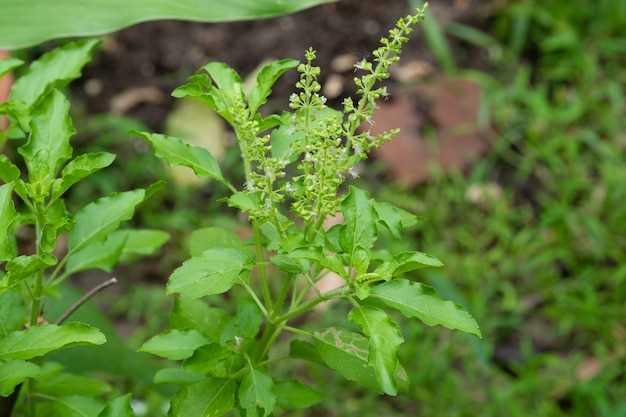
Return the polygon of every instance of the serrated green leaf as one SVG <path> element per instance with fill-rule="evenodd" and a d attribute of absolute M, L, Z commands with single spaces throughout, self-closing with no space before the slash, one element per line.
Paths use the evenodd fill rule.
<path fill-rule="evenodd" d="M 373 201 L 373 206 L 379 222 L 383 224 L 392 234 L 396 239 L 400 239 L 404 230 L 417 224 L 417 217 L 412 214 L 389 203 Z"/>
<path fill-rule="evenodd" d="M 142 202 L 145 194 L 144 190 L 138 190 L 115 194 L 100 199 L 86 206 L 77 213 L 75 219 L 75 225 L 69 235 L 69 251 L 76 252 L 81 250 L 94 242 L 101 241 L 118 228 L 122 222 L 131 219 L 138 204 Z"/>
<path fill-rule="evenodd" d="M 64 167 L 61 174 L 61 178 L 55 180 L 52 190 L 52 200 L 57 199 L 67 191 L 71 187 L 83 179 L 102 169 L 107 167 L 112 164 L 115 159 L 115 155 L 104 152 L 89 153 L 78 156 Z"/>
<path fill-rule="evenodd" d="M 481 337 L 481 333 L 477 322 L 461 307 L 456 305 L 450 301 L 445 301 L 438 297 L 433 288 L 403 279 L 396 279 L 391 281 L 371 288 L 369 299 L 379 302 L 389 307 L 396 309 L 409 318 L 417 318 L 430 326 L 440 325 L 450 329 L 460 330 Z"/>
<path fill-rule="evenodd" d="M 321 357 L 328 367 L 335 370 L 344 377 L 376 391 L 380 390 L 376 377 L 374 368 L 370 366 L 368 361 L 369 351 L 369 342 L 365 337 L 359 334 L 344 330 L 335 328 L 330 328 L 322 332 L 315 333 L 314 343 Z"/>
<path fill-rule="evenodd" d="M 100 345 L 106 342 L 105 336 L 97 329 L 88 325 L 79 323 L 68 323 L 70 324 L 58 325 L 48 324 L 34 327 L 21 331 L 16 331 L 9 334 L 4 338 L 0 340 L 0 358 L 6 360 L 18 359 L 27 360 L 45 355 L 50 352 L 64 348 L 82 344 L 87 344 Z"/>
<path fill-rule="evenodd" d="M 326 365 L 318 350 L 316 346 L 311 343 L 297 339 L 296 339 L 291 342 L 290 347 L 290 357 L 307 361 L 320 365 Z"/>
<path fill-rule="evenodd" d="M 200 147 L 190 145 L 179 139 L 171 136 L 141 132 L 136 132 L 152 145 L 156 156 L 162 159 L 173 166 L 182 166 L 190 168 L 200 177 L 207 177 L 215 179 L 221 182 L 226 182 L 223 176 L 218 163 L 208 150 Z"/>
<path fill-rule="evenodd" d="M 175 301 L 174 308 L 170 317 L 170 327 L 174 329 L 183 330 L 197 330 L 212 341 L 218 341 L 221 332 L 227 317 L 227 313 L 223 310 L 211 307 L 201 300 L 182 297 L 177 297 Z"/>
<path fill-rule="evenodd" d="M 78 252 L 73 252 L 68 258 L 66 265 L 66 274 L 72 274 L 85 270 L 98 269 L 107 272 L 111 272 L 120 259 L 126 244 L 128 236 L 127 234 L 112 233 L 105 241 L 93 243 Z"/>
<path fill-rule="evenodd" d="M 273 86 L 284 73 L 297 67 L 299 63 L 299 61 L 291 59 L 281 59 L 283 60 L 274 61 L 263 66 L 256 77 L 256 84 L 250 93 L 248 98 L 249 108 L 252 114 L 254 113 L 264 104 L 271 93 Z"/>
<path fill-rule="evenodd" d="M 376 235 L 375 218 L 372 206 L 371 200 L 365 191 L 355 187 L 351 186 L 348 194 L 344 199 L 342 203 L 342 211 L 344 218 L 344 226 L 340 238 L 341 245 L 345 252 L 352 255 L 357 247 L 367 250 L 371 249 L 376 239 Z"/>
<path fill-rule="evenodd" d="M 22 297 L 18 291 L 14 290 L 9 290 L 0 294 L 0 338 L 4 337 L 8 334 L 21 328 L 25 324 L 27 317 L 27 310 Z"/>
<path fill-rule="evenodd" d="M 61 88 L 73 80 L 80 77 L 82 69 L 91 59 L 93 53 L 100 42 L 95 40 L 83 40 L 76 42 L 72 42 L 48 52 L 31 64 L 29 70 L 14 83 L 11 92 L 10 99 L 19 101 L 30 107 L 52 87 Z M 0 27 L 7 28 L 6 24 L 0 24 Z M 2 17 L 8 16 L 3 12 Z"/>
<path fill-rule="evenodd" d="M 197 349 L 210 343 L 210 341 L 197 331 L 193 330 L 182 331 L 176 330 L 168 331 L 170 332 L 155 336 L 147 341 L 140 347 L 139 351 L 149 353 L 164 358 L 172 360 L 182 360 L 191 357 Z"/>
<path fill-rule="evenodd" d="M 165 368 L 159 370 L 154 377 L 154 383 L 159 384 L 170 384 L 185 385 L 195 383 L 201 381 L 206 377 L 202 374 L 185 369 L 181 368 Z"/>
<path fill-rule="evenodd" d="M 16 58 L 12 58 L 10 57 L 8 58 L 0 59 L 0 77 L 4 76 L 6 74 L 22 65 L 23 65 L 24 62 Z"/>
<path fill-rule="evenodd" d="M 228 249 L 211 249 L 206 251 L 201 255 L 188 260 L 171 275 L 167 285 L 168 294 L 177 293 L 188 298 L 198 298 L 209 295 L 221 294 L 229 290 L 238 279 L 246 264 L 247 255 L 240 250 Z"/>
<path fill-rule="evenodd" d="M 7 272 L 6 277 L 10 286 L 18 285 L 21 281 L 31 277 L 38 272 L 43 270 L 55 264 L 56 260 L 54 257 L 42 255 L 43 256 L 35 255 L 26 256 L 22 255 L 12 259 L 7 263 L 6 268 Z"/>
<path fill-rule="evenodd" d="M 13 184 L 6 184 L 1 186 L 0 187 L 0 262 L 7 261 L 15 257 L 17 253 L 17 249 L 14 231 L 14 223 L 16 219 L 17 212 L 16 212 L 12 196 L 13 188 Z"/>
<path fill-rule="evenodd" d="M 439 259 L 421 252 L 415 251 L 398 254 L 394 257 L 394 261 L 397 265 L 393 273 L 394 276 L 398 276 L 411 271 L 431 267 L 442 267 L 443 263 Z"/>
<path fill-rule="evenodd" d="M 208 227 L 206 228 L 198 229 L 192 233 L 187 241 L 188 248 L 191 256 L 198 256 L 207 250 L 219 248 L 231 248 L 241 250 L 244 248 L 244 242 L 232 231 L 218 227 Z"/>
<path fill-rule="evenodd" d="M 131 405 L 132 396 L 129 394 L 122 396 L 118 397 L 112 400 L 98 416 L 99 417 L 134 417 L 134 414 Z"/>
<path fill-rule="evenodd" d="M 234 361 L 237 355 L 241 358 L 239 354 L 226 347 L 213 342 L 212 344 L 199 348 L 192 357 L 185 361 L 185 369 L 197 373 L 206 374 L 220 378 L 228 378 L 232 372 L 230 370 L 238 365 Z"/>
<path fill-rule="evenodd" d="M 58 199 L 51 204 L 44 213 L 44 222 L 40 247 L 41 252 L 47 254 L 53 254 L 56 247 L 58 237 L 62 233 L 69 230 L 72 225 L 72 217 L 65 207 L 65 203 L 62 199 Z"/>
<path fill-rule="evenodd" d="M 255 192 L 236 192 L 231 195 L 228 200 L 229 207 L 234 207 L 239 209 L 243 212 L 253 212 L 260 207 L 260 195 Z"/>
<path fill-rule="evenodd" d="M 70 116 L 70 103 L 60 91 L 54 89 L 41 100 L 32 110 L 31 133 L 27 142 L 18 149 L 25 161 L 27 166 L 31 183 L 42 183 L 43 193 L 47 193 L 48 189 L 62 165 L 72 157 L 72 148 L 70 144 L 70 138 L 75 132 Z"/>
<path fill-rule="evenodd" d="M 264 411 L 263 417 L 268 417 L 272 412 L 276 403 L 276 397 L 273 391 L 273 380 L 266 374 L 256 369 L 252 368 L 244 377 L 239 388 L 239 394 L 238 396 L 241 407 L 246 410 L 246 415 L 252 417 L 258 416 L 257 408 L 262 408 Z"/>
<path fill-rule="evenodd" d="M 235 381 L 231 379 L 226 379 L 208 378 L 208 379 L 188 386 L 184 388 L 172 399 L 169 417 L 221 417 L 233 409 L 234 405 L 236 385 Z"/>
<path fill-rule="evenodd" d="M 14 164 L 4 155 L 0 155 L 0 180 L 6 183 L 9 183 L 19 178 L 20 176 L 20 171 L 18 167 Z"/>
<path fill-rule="evenodd" d="M 283 408 L 292 409 L 305 409 L 313 406 L 321 402 L 323 398 L 321 394 L 312 388 L 297 381 L 285 381 L 283 382 L 279 382 L 274 385 L 273 391 L 277 398 L 277 404 Z"/>
<path fill-rule="evenodd" d="M 35 365 L 35 364 L 20 360 L 3 363 L 0 363 L 0 397 L 6 397 L 12 394 L 17 385 L 29 378 L 33 378 L 39 375 L 40 370 L 39 366 Z"/>
<path fill-rule="evenodd" d="M 349 319 L 357 324 L 369 338 L 369 354 L 368 359 L 369 363 L 375 370 L 378 382 L 385 393 L 389 395 L 397 395 L 398 389 L 395 382 L 396 367 L 398 362 L 397 357 L 397 352 L 398 348 L 404 341 L 401 335 L 398 327 L 384 311 L 378 309 L 365 306 L 357 306 L 350 312 Z"/>

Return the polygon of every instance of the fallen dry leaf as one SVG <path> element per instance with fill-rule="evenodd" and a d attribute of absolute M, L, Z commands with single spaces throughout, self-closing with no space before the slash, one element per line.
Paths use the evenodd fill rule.
<path fill-rule="evenodd" d="M 163 92 L 155 87 L 150 86 L 146 87 L 138 87 L 127 90 L 113 97 L 110 103 L 111 112 L 116 115 L 121 115 L 125 114 L 130 110 L 140 104 L 149 103 L 160 103 L 164 98 Z"/>
<path fill-rule="evenodd" d="M 481 95 L 480 87 L 471 80 L 441 77 L 433 80 L 426 85 L 416 88 L 415 92 L 429 104 L 428 110 L 423 114 L 417 111 L 417 97 L 408 93 L 400 94 L 393 102 L 382 104 L 374 116 L 374 126 L 370 130 L 376 134 L 398 126 L 402 131 L 397 138 L 377 150 L 377 156 L 386 162 L 390 172 L 400 183 L 410 186 L 423 182 L 429 178 L 434 169 L 439 168 L 448 171 L 465 168 L 484 153 L 489 145 L 487 132 L 481 131 L 477 124 Z M 427 143 L 419 132 L 423 124 L 424 116 L 433 123 L 436 133 L 436 143 Z"/>

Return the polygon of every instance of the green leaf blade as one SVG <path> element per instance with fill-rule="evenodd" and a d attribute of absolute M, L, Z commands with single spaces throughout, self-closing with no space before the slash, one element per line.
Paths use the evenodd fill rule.
<path fill-rule="evenodd" d="M 168 282 L 167 287 L 168 294 L 177 293 L 189 298 L 198 298 L 209 295 L 221 294 L 229 290 L 238 279 L 246 264 L 247 255 L 241 251 L 230 248 L 206 250 L 202 255 L 192 258 L 187 261 L 173 273 Z"/>
<path fill-rule="evenodd" d="M 0 340 L 0 358 L 7 360 L 27 360 L 42 356 L 53 351 L 77 345 L 85 344 L 100 345 L 106 342 L 105 336 L 97 329 L 88 325 L 79 323 L 69 323 L 62 326 L 50 324 L 34 327 L 26 330 L 13 332 L 7 335 L 4 339 Z"/>
<path fill-rule="evenodd" d="M 52 87 L 62 88 L 71 81 L 80 77 L 83 68 L 90 60 L 100 41 L 96 40 L 81 40 L 83 41 L 72 42 L 45 54 L 31 65 L 28 71 L 16 81 L 11 91 L 10 99 L 19 101 L 30 107 Z M 11 25 L 3 21 L 9 16 L 4 12 L 0 17 L 0 32 L 4 32 Z M 9 8 L 18 8 L 25 7 L 24 3 L 15 2 L 15 4 L 5 4 Z M 41 14 L 42 20 L 48 22 L 51 15 Z M 40 14 L 42 10 L 38 8 L 37 13 L 33 12 L 31 16 Z M 6 40 L 5 36 L 0 34 L 0 39 Z M 5 11 L 10 13 L 7 8 Z M 13 36 L 15 32 L 9 36 Z"/>
<path fill-rule="evenodd" d="M 1 186 L 0 187 L 0 262 L 7 261 L 16 256 L 17 252 L 17 247 L 14 232 L 14 223 L 16 220 L 17 212 L 16 212 L 13 200 L 13 184 L 6 184 Z"/>
<path fill-rule="evenodd" d="M 234 406 L 236 385 L 234 380 L 228 379 L 209 378 L 205 380 L 188 386 L 184 388 L 172 399 L 169 417 L 220 417 L 232 410 Z"/>
<path fill-rule="evenodd" d="M 276 403 L 276 397 L 273 391 L 274 384 L 272 379 L 264 373 L 256 369 L 252 368 L 242 380 L 239 391 L 239 399 L 241 407 L 247 410 L 247 415 L 257 415 L 257 408 L 262 408 L 264 411 L 264 417 L 268 417 L 272 412 Z"/>
<path fill-rule="evenodd" d="M 474 318 L 462 308 L 449 301 L 444 301 L 437 296 L 433 289 L 424 285 L 403 279 L 396 279 L 389 282 L 371 288 L 369 298 L 399 311 L 408 318 L 417 318 L 430 326 L 440 325 L 453 330 L 458 330 L 481 337 L 481 333 L 478 325 Z"/>
<path fill-rule="evenodd" d="M 102 169 L 107 167 L 112 164 L 116 157 L 113 153 L 99 152 L 97 153 L 88 153 L 79 156 L 67 164 L 62 171 L 62 177 L 57 180 L 53 186 L 52 195 L 53 200 L 58 198 L 62 195 L 74 185 L 83 179 Z"/>
<path fill-rule="evenodd" d="M 271 92 L 274 85 L 282 75 L 298 66 L 299 61 L 291 59 L 282 59 L 265 65 L 259 72 L 256 79 L 256 83 L 248 98 L 249 107 L 251 112 L 254 113 L 266 102 Z"/>
<path fill-rule="evenodd" d="M 57 90 L 52 90 L 33 110 L 31 124 L 31 134 L 28 141 L 18 149 L 26 162 L 31 182 L 35 183 L 45 181 L 52 182 L 63 163 L 70 159 L 72 155 L 72 148 L 70 144 L 70 139 L 75 132 L 70 116 L 70 103 L 64 95 Z"/>
<path fill-rule="evenodd" d="M 190 145 L 180 139 L 170 136 L 158 134 L 153 134 L 145 132 L 135 132 L 152 145 L 154 149 L 156 156 L 174 166 L 183 166 L 192 169 L 198 176 L 212 178 L 221 182 L 225 181 L 218 163 L 208 150 L 203 148 Z"/>
<path fill-rule="evenodd" d="M 375 369 L 377 379 L 384 392 L 389 395 L 397 395 L 398 389 L 396 385 L 395 378 L 398 360 L 397 359 L 397 353 L 398 347 L 405 341 L 401 335 L 398 327 L 385 312 L 379 309 L 363 306 L 358 306 L 353 309 L 350 314 L 350 319 L 357 324 L 370 339 L 368 360 L 370 365 Z"/>
<path fill-rule="evenodd" d="M 100 199 L 86 206 L 77 213 L 75 225 L 69 235 L 69 248 L 71 252 L 76 252 L 81 250 L 94 242 L 102 241 L 110 233 L 116 230 L 122 222 L 126 221 L 132 218 L 136 207 L 143 201 L 145 194 L 144 190 L 139 189 L 132 191 L 115 194 Z"/>
<path fill-rule="evenodd" d="M 39 375 L 40 371 L 40 367 L 32 363 L 20 360 L 16 360 L 4 363 L 0 363 L 0 397 L 6 397 L 12 394 L 17 386 L 29 378 L 33 378 Z"/>
<path fill-rule="evenodd" d="M 152 354 L 166 359 L 175 360 L 181 360 L 190 358 L 197 349 L 210 343 L 210 341 L 197 331 L 193 330 L 183 331 L 173 330 L 163 334 L 155 336 L 147 341 L 140 347 L 139 351 Z"/>

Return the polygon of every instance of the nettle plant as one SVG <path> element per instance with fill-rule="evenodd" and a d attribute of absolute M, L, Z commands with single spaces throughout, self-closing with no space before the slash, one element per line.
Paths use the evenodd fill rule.
<path fill-rule="evenodd" d="M 25 173 L 4 154 L 0 155 L 0 248 L 0 398 L 0 415 L 27 416 L 130 416 L 129 397 L 119 397 L 105 410 L 105 402 L 98 399 L 111 392 L 111 387 L 103 381 L 65 372 L 61 365 L 46 360 L 46 355 L 64 348 L 80 345 L 100 345 L 106 342 L 104 334 L 90 325 L 71 321 L 71 316 L 82 304 L 99 291 L 115 283 L 114 277 L 96 286 L 56 318 L 46 314 L 47 307 L 59 301 L 56 296 L 65 281 L 83 270 L 98 269 L 110 272 L 116 264 L 154 253 L 169 237 L 161 231 L 120 229 L 121 225 L 132 217 L 136 208 L 146 197 L 146 191 L 141 189 L 111 195 L 87 204 L 75 214 L 69 213 L 63 200 L 65 193 L 78 182 L 113 163 L 115 156 L 109 153 L 88 153 L 74 157 L 70 140 L 75 133 L 69 113 L 71 105 L 60 89 L 79 76 L 82 68 L 89 60 L 98 42 L 89 40 L 70 44 L 47 53 L 31 65 L 13 87 L 9 101 L 0 105 L 0 114 L 10 117 L 10 128 L 2 132 L 2 143 L 8 151 L 16 147 L 25 168 Z M 1 61 L 0 74 L 23 64 L 19 60 Z M 34 247 L 22 249 L 17 236 L 34 237 Z"/>
<path fill-rule="evenodd" d="M 229 230 L 213 227 L 195 231 L 190 240 L 191 258 L 171 274 L 166 291 L 177 296 L 169 330 L 148 340 L 140 350 L 182 363 L 178 367 L 162 369 L 155 377 L 156 382 L 183 385 L 171 402 L 171 417 L 220 416 L 235 408 L 247 416 L 279 414 L 278 410 L 305 408 L 322 400 L 318 391 L 295 379 L 274 379 L 272 363 L 293 357 L 332 368 L 344 377 L 377 392 L 394 395 L 407 386 L 408 377 L 396 355 L 404 339 L 398 325 L 386 310 L 394 310 L 409 318 L 416 318 L 428 325 L 440 325 L 480 336 L 479 326 L 468 313 L 451 302 L 440 299 L 431 288 L 411 280 L 407 274 L 421 268 L 442 266 L 440 261 L 419 251 L 393 253 L 375 245 L 380 234 L 388 234 L 400 240 L 405 230 L 416 223 L 416 216 L 390 204 L 375 201 L 364 190 L 351 186 L 342 193 L 357 164 L 367 158 L 371 150 L 392 139 L 397 130 L 375 136 L 359 129 L 370 120 L 378 100 L 388 93 L 379 83 L 389 77 L 389 67 L 395 63 L 415 24 L 424 17 L 424 8 L 400 20 L 373 54 L 373 61 L 364 60 L 355 66 L 364 74 L 355 79 L 359 100 L 345 99 L 342 113 L 327 107 L 325 97 L 320 95 L 319 68 L 314 65 L 315 51 L 307 50 L 305 63 L 285 59 L 265 65 L 258 73 L 255 84 L 248 93 L 236 72 L 223 63 L 210 63 L 174 92 L 175 97 L 194 97 L 203 101 L 234 128 L 245 169 L 245 184 L 238 190 L 224 177 L 215 159 L 204 149 L 191 146 L 176 138 L 157 134 L 139 133 L 166 162 L 191 168 L 197 175 L 216 179 L 232 191 L 227 204 L 242 211 L 250 221 L 254 237 L 245 241 Z M 352 307 L 347 317 L 353 328 L 304 329 L 302 318 L 319 304 L 332 300 L 341 301 Z M 286 72 L 296 68 L 300 77 L 290 101 L 291 112 L 265 117 L 258 110 L 267 100 L 276 81 Z M 237 307 L 234 315 L 201 299 L 229 292 Z M 342 278 L 344 286 L 321 294 L 315 283 L 332 272 Z M 287 357 L 273 348 L 284 331 L 294 336 Z M 326 221 L 341 212 L 342 222 L 327 229 Z"/>

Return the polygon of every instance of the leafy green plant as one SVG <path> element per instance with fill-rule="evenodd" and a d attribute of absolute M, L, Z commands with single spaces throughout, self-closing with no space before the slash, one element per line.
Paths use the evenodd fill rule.
<path fill-rule="evenodd" d="M 119 263 L 154 253 L 168 238 L 168 234 L 153 230 L 122 229 L 120 225 L 131 219 L 136 208 L 147 197 L 148 191 L 141 189 L 109 195 L 87 204 L 75 214 L 68 213 L 63 196 L 73 186 L 90 175 L 112 164 L 116 156 L 105 152 L 91 153 L 73 156 L 71 139 L 75 132 L 69 113 L 71 105 L 60 89 L 78 76 L 98 44 L 94 40 L 68 44 L 48 53 L 35 62 L 15 84 L 8 102 L 0 105 L 0 113 L 10 116 L 11 127 L 3 136 L 14 139 L 6 149 L 11 152 L 14 142 L 25 167 L 25 173 L 5 155 L 0 155 L 0 179 L 4 184 L 0 186 L 0 262 L 3 266 L 0 275 L 0 397 L 12 397 L 2 403 L 6 415 L 35 416 L 64 415 L 97 416 L 132 415 L 111 410 L 127 409 L 128 398 L 117 399 L 103 412 L 104 403 L 97 398 L 109 393 L 112 388 L 103 381 L 69 373 L 53 362 L 45 362 L 46 354 L 77 345 L 100 345 L 106 342 L 104 334 L 96 328 L 86 324 L 67 321 L 79 307 L 98 292 L 116 282 L 113 278 L 94 287 L 59 317 L 49 317 L 45 312 L 54 302 L 61 285 L 69 278 L 82 271 L 97 269 L 109 272 Z M 18 243 L 19 236 L 34 236 L 34 248 L 24 247 Z M 1 68 L 7 70 L 22 64 L 16 60 Z M 67 251 L 61 237 L 67 233 Z"/>
<path fill-rule="evenodd" d="M 79 7 L 73 0 L 60 0 L 53 3 L 43 0 L 33 0 L 26 2 L 19 0 L 5 0 L 2 5 L 2 12 L 0 16 L 0 48 L 12 50 L 32 46 L 52 39 L 65 38 L 69 36 L 91 36 L 105 34 L 141 22 L 163 19 L 174 19 L 201 22 L 219 22 L 267 18 L 296 12 L 307 8 L 334 1 L 335 0 L 241 0 L 234 2 L 207 2 L 192 0 L 135 0 L 131 2 L 120 0 L 91 0 L 88 7 Z"/>
<path fill-rule="evenodd" d="M 207 150 L 186 144 L 178 138 L 143 132 L 137 133 L 153 147 L 156 155 L 173 165 L 189 166 L 197 175 L 217 180 L 232 192 L 227 205 L 247 214 L 254 236 L 247 241 L 224 229 L 213 227 L 195 231 L 190 240 L 191 257 L 170 276 L 166 291 L 177 296 L 169 330 L 148 340 L 140 350 L 174 361 L 182 361 L 180 366 L 161 370 L 155 377 L 156 382 L 182 385 L 171 404 L 170 416 L 220 416 L 237 407 L 248 416 L 269 415 L 280 409 L 306 408 L 320 401 L 319 391 L 300 382 L 294 374 L 285 379 L 273 372 L 275 362 L 291 358 L 300 359 L 332 368 L 344 377 L 376 392 L 394 395 L 408 386 L 408 377 L 396 355 L 404 339 L 398 325 L 388 311 L 396 311 L 409 318 L 416 318 L 430 326 L 439 325 L 481 336 L 476 320 L 460 307 L 438 297 L 432 288 L 410 279 L 410 271 L 443 265 L 438 259 L 417 251 L 394 253 L 376 245 L 380 234 L 402 240 L 403 232 L 417 223 L 416 216 L 392 205 L 375 201 L 365 191 L 352 185 L 343 193 L 345 181 L 355 174 L 355 166 L 375 148 L 392 139 L 397 130 L 375 136 L 360 128 L 369 121 L 379 99 L 388 95 L 380 83 L 389 77 L 389 67 L 395 63 L 415 24 L 424 17 L 425 8 L 419 8 L 416 14 L 400 19 L 373 55 L 373 61 L 363 60 L 355 66 L 364 74 L 354 79 L 360 96 L 357 102 L 346 98 L 342 112 L 328 108 L 317 80 L 321 70 L 314 65 L 315 51 L 307 50 L 305 64 L 289 59 L 269 63 L 259 71 L 255 84 L 247 93 L 237 73 L 223 63 L 211 62 L 174 92 L 175 97 L 194 97 L 204 102 L 233 126 L 245 168 L 246 183 L 239 190 L 224 177 L 217 163 Z M 354 329 L 339 327 L 311 330 L 301 320 L 319 304 L 330 301 L 344 301 L 352 308 L 347 317 Z M 263 117 L 259 110 L 271 93 L 273 85 L 285 72 L 296 68 L 301 77 L 290 100 L 291 112 Z M 207 304 L 201 298 L 228 293 L 237 301 L 234 314 Z M 316 284 L 330 273 L 342 278 L 342 287 L 322 293 Z M 288 356 L 277 347 L 283 332 L 293 334 Z M 326 222 L 340 214 L 341 222 L 329 228 Z"/>

